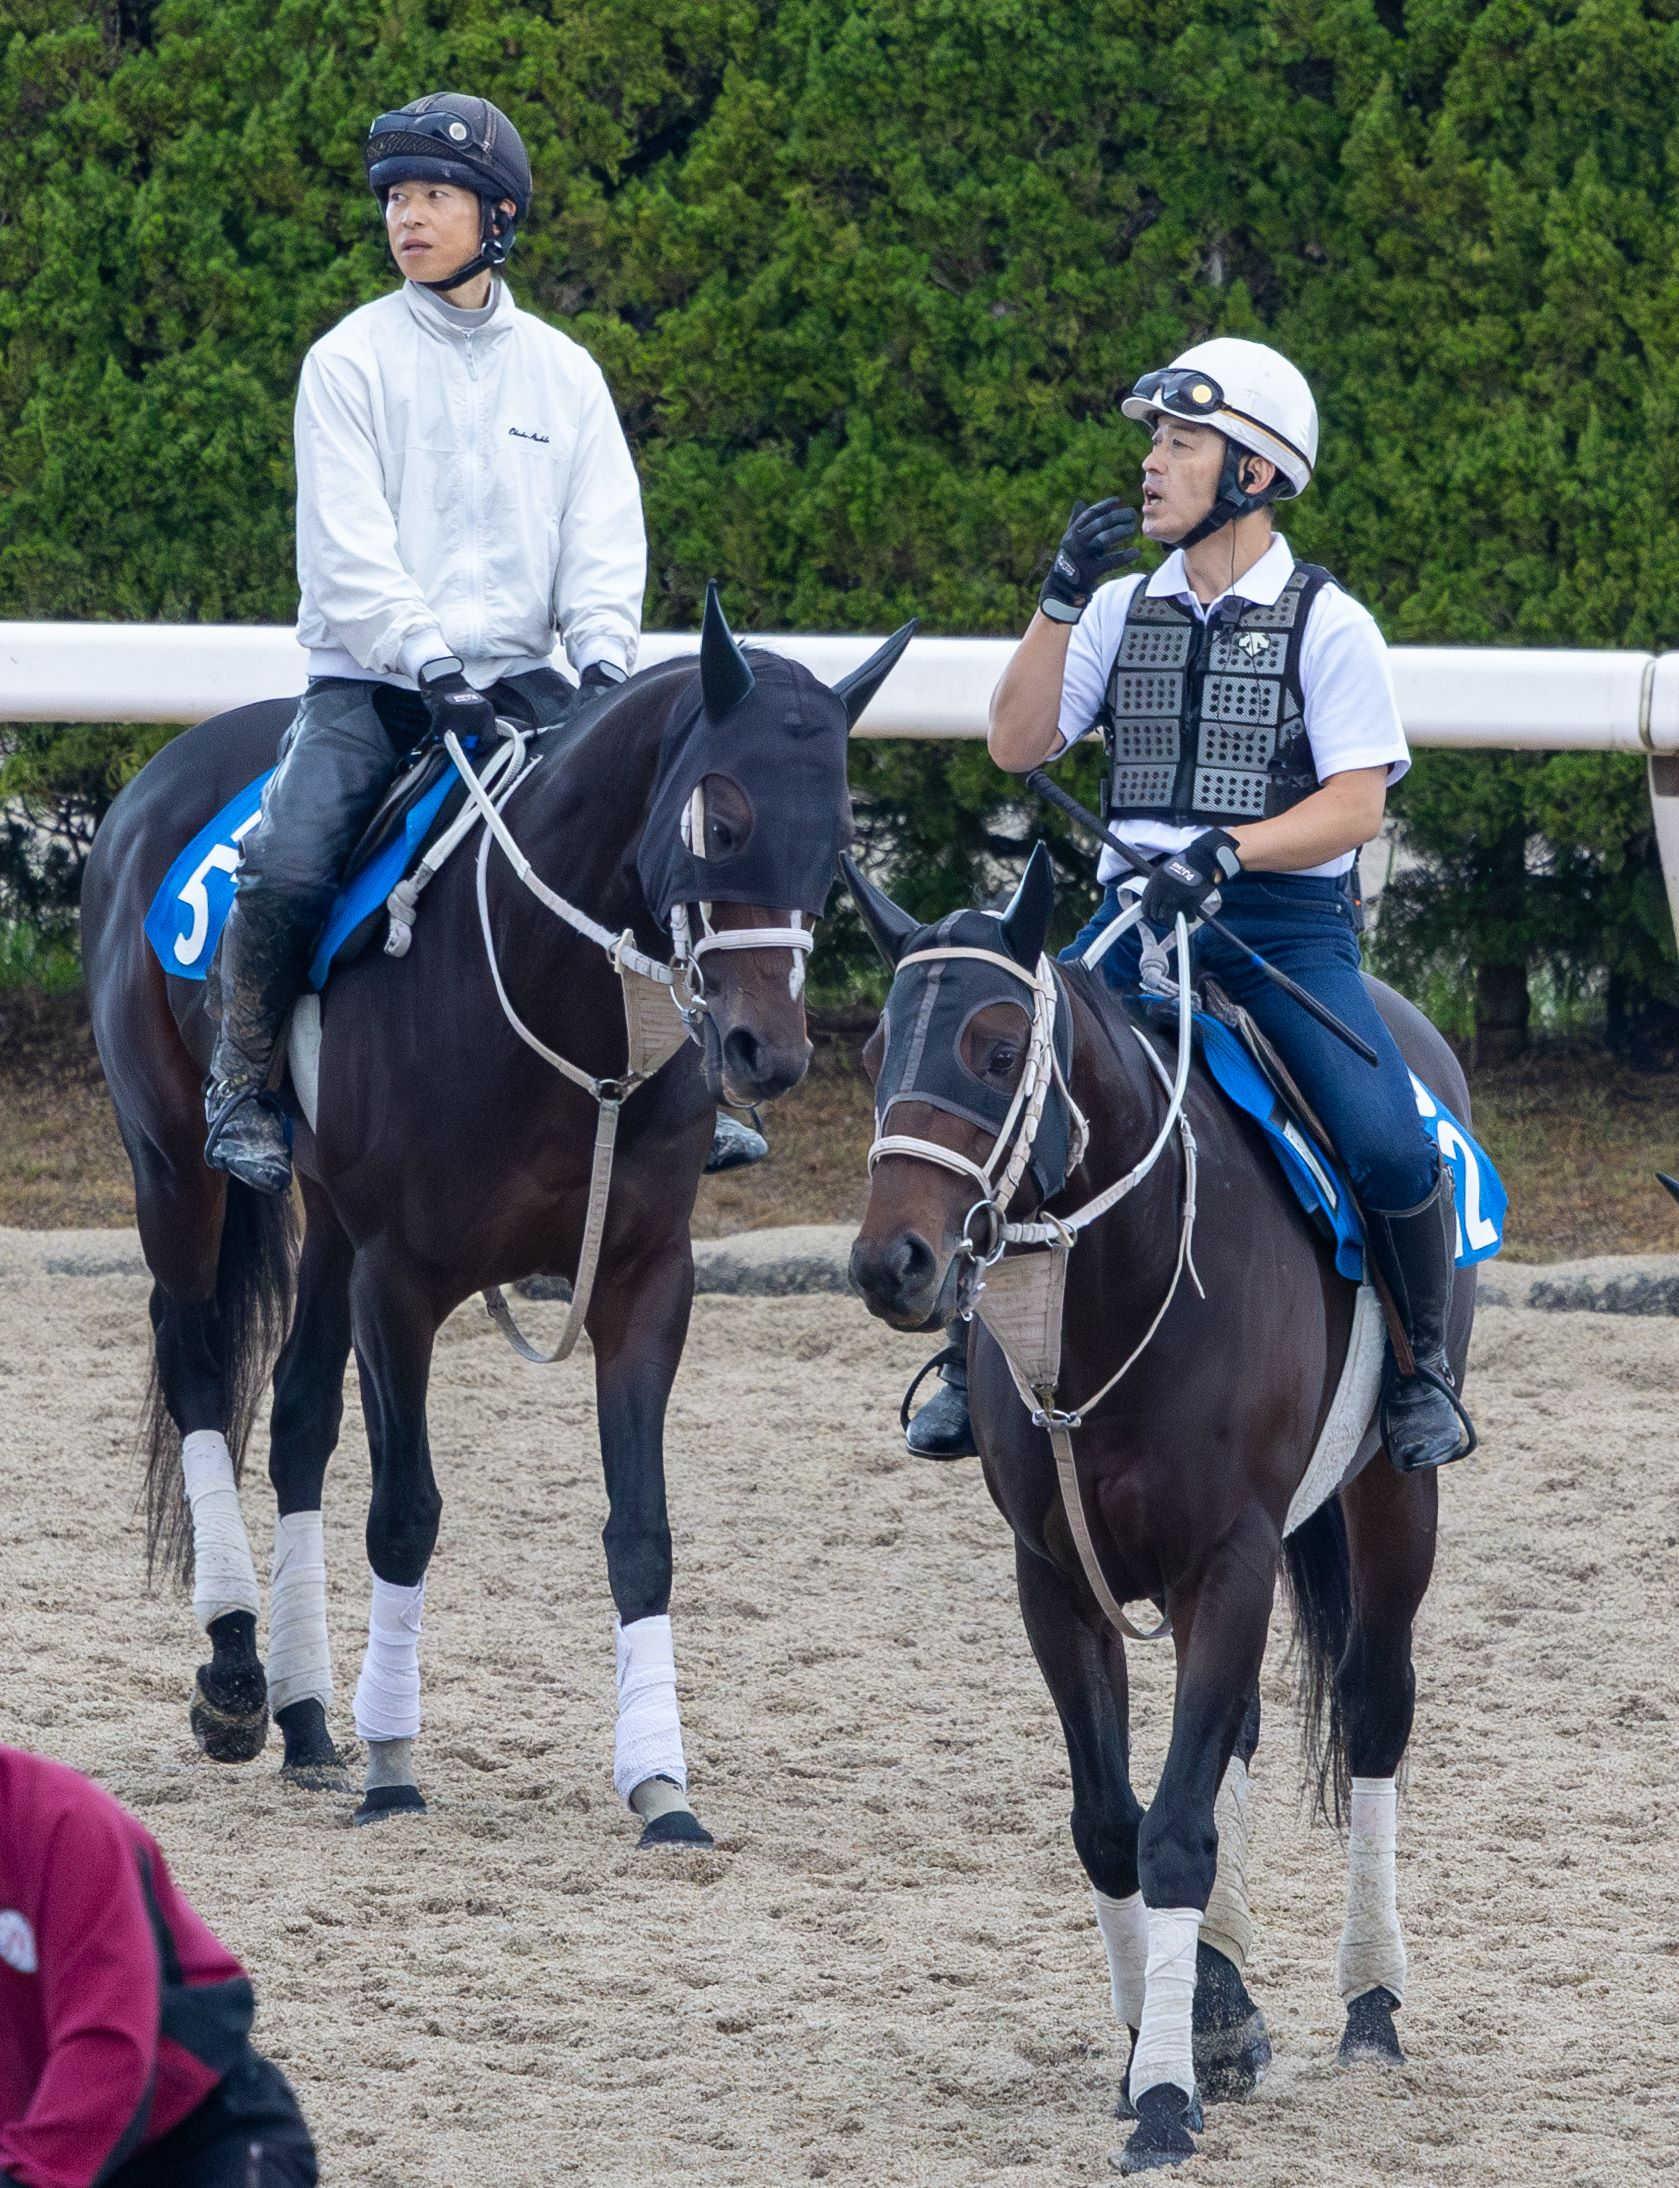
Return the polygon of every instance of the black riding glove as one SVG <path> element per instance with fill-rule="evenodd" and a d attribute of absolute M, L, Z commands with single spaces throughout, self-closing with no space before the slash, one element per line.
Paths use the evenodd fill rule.
<path fill-rule="evenodd" d="M 616 663 L 602 659 L 591 662 L 582 672 L 579 681 L 580 692 L 587 698 L 615 688 L 626 680 L 626 671 Z"/>
<path fill-rule="evenodd" d="M 493 738 L 496 734 L 495 710 L 487 696 L 473 687 L 466 678 L 461 660 L 446 656 L 423 665 L 416 680 L 433 732 L 440 736 L 452 730 L 458 738 Z"/>
<path fill-rule="evenodd" d="M 1241 870 L 1241 859 L 1234 837 L 1221 828 L 1208 828 L 1182 849 L 1155 862 L 1142 901 L 1142 918 L 1147 925 L 1158 929 L 1171 926 L 1180 912 L 1190 920 L 1203 916 L 1221 884 Z"/>
<path fill-rule="evenodd" d="M 1137 527 L 1137 513 L 1114 496 L 1092 505 L 1077 501 L 1055 558 L 1041 588 L 1038 603 L 1040 611 L 1053 620 L 1070 624 L 1078 622 L 1098 582 L 1137 559 L 1138 550 L 1128 544 Z"/>

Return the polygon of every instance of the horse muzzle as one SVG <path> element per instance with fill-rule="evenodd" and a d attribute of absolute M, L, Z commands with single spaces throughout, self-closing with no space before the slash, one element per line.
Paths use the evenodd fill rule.
<path fill-rule="evenodd" d="M 743 1107 L 771 1101 L 791 1090 L 805 1076 L 812 1054 L 812 1043 L 801 1033 L 796 1039 L 772 1039 L 743 1021 L 723 1029 L 713 1016 L 707 1019 L 703 1044 L 703 1066 L 708 1092 Z"/>
<path fill-rule="evenodd" d="M 973 1262 L 963 1254 L 951 1254 L 943 1260 L 916 1230 L 906 1227 L 879 1241 L 865 1233 L 855 1241 L 850 1255 L 849 1282 L 873 1315 L 895 1328 L 908 1332 L 937 1330 L 965 1309 L 971 1295 Z"/>

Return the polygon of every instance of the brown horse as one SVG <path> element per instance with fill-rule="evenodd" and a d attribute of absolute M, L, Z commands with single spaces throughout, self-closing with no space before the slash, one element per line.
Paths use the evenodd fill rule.
<path fill-rule="evenodd" d="M 1065 1733 L 1074 1790 L 1072 1837 L 1093 1889 L 1119 2020 L 1130 2028 L 1128 2173 L 1176 2163 L 1193 2152 L 1201 2099 L 1247 2094 L 1270 2058 L 1269 2042 L 1240 1972 L 1250 1925 L 1240 1881 L 1247 1762 L 1258 1736 L 1258 1678 L 1279 1565 L 1292 1583 L 1311 1760 L 1320 1794 L 1339 1812 L 1350 1791 L 1349 1899 L 1337 1973 L 1347 2012 L 1342 2058 L 1401 2056 L 1393 2025 L 1406 1974 L 1394 1898 L 1394 1781 L 1413 1723 L 1412 1622 L 1432 1573 L 1437 1477 L 1366 1461 L 1285 1541 L 1284 1524 L 1336 1392 L 1356 1300 L 1253 1127 L 1197 1068 L 1188 1079 L 1183 1130 L 1167 1131 L 1170 1073 L 1141 1025 L 1095 974 L 1042 956 L 1053 905 L 1048 860 L 1039 848 L 1006 915 L 964 911 L 923 929 L 846 864 L 852 891 L 895 977 L 866 1060 L 877 1082 L 877 1138 L 867 1212 L 852 1254 L 852 1280 L 873 1312 L 898 1329 L 933 1330 L 979 1303 L 1006 1214 L 1051 1238 L 1112 1186 L 1116 1197 L 1065 1257 L 1058 1398 L 1024 1397 L 995 1338 L 976 1318 L 968 1350 L 972 1414 L 989 1491 L 1014 1533 L 1020 1612 Z M 1130 1787 L 1126 1650 L 1099 1596 L 1118 1606 L 1150 1600 L 1169 1621 L 1178 1679 L 1169 1752 L 1146 1813 Z M 1468 1090 L 1445 1042 L 1411 1005 L 1374 982 L 1375 999 L 1413 1068 L 1465 1119 Z M 1463 1269 L 1454 1296 L 1449 1352 L 1460 1384 L 1472 1319 L 1474 1272 Z M 1108 1394 L 1069 1417 L 1056 1409 L 1102 1387 L 1135 1351 L 1131 1367 Z M 1074 1496 L 1058 1477 L 1055 1435 L 1073 1452 Z M 1187 1275 L 1184 1251 L 1197 1174 L 1200 1213 Z"/>
<path fill-rule="evenodd" d="M 422 1590 L 442 1511 L 427 1432 L 426 1387 L 438 1327 L 469 1296 L 543 1270 L 577 1279 L 605 1108 L 622 1100 L 588 1326 L 610 1512 L 603 1539 L 618 1628 L 617 1786 L 654 1841 L 706 1837 L 688 1805 L 668 1613 L 672 1571 L 663 1459 L 663 1418 L 686 1332 L 693 1284 L 689 1221 L 717 1097 L 763 1102 L 796 1085 L 807 1063 L 802 952 L 850 832 L 846 736 L 909 639 L 907 629 L 831 691 L 795 663 L 738 649 L 712 595 L 699 657 L 649 670 L 532 741 L 533 762 L 501 810 L 508 837 L 442 867 L 407 956 L 366 955 L 334 976 L 324 995 L 315 1128 L 292 1098 L 305 1225 L 293 1307 L 292 1213 L 205 1166 L 200 1086 L 211 1037 L 203 986 L 166 976 L 141 934 L 147 907 L 182 845 L 273 760 L 291 705 L 258 704 L 206 722 L 170 743 L 117 798 L 91 851 L 83 892 L 83 929 L 95 1036 L 133 1169 L 155 1341 L 150 1480 L 154 1542 L 194 1556 L 196 1610 L 214 1651 L 198 1676 L 193 1727 L 211 1756 L 247 1760 L 263 1747 L 271 1698 L 292 1778 L 343 1783 L 327 1715 L 332 1699 L 319 1508 L 352 1347 L 360 1374 L 373 1469 L 367 1535 L 374 1605 L 354 1716 L 370 1758 L 362 1818 L 423 1806 L 414 1777 Z M 257 1584 L 236 1495 L 237 1462 L 280 1340 L 269 1469 L 278 1501 L 266 1674 L 256 1646 Z M 625 1083 L 629 992 L 601 938 L 623 937 L 659 973 L 681 931 L 691 1046 L 668 988 L 647 976 L 637 993 L 662 1018 L 646 1083 Z M 556 885 L 596 925 L 594 938 L 553 914 Z"/>

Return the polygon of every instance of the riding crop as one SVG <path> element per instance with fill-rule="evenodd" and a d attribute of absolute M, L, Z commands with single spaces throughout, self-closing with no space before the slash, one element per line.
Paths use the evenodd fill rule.
<path fill-rule="evenodd" d="M 1259 971 L 1289 994 L 1296 1002 L 1372 1067 L 1380 1065 L 1376 1050 L 1326 1006 L 1215 917 L 1203 913 L 1201 922 L 1248 958 Z M 1037 768 L 1025 775 L 1026 786 L 1072 819 L 1124 859 L 1134 872 L 1145 877 L 1152 871 L 1152 862 L 1124 841 L 1096 815 Z"/>

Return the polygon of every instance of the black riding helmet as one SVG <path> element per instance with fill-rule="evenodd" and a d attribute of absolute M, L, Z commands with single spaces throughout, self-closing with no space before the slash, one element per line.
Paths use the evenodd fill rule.
<path fill-rule="evenodd" d="M 371 126 L 365 146 L 366 177 L 382 210 L 390 187 L 408 180 L 438 181 L 474 191 L 482 202 L 482 223 L 479 255 L 446 280 L 420 284 L 442 292 L 504 263 L 514 241 L 517 224 L 528 211 L 532 188 L 531 166 L 517 130 L 499 108 L 483 98 L 450 92 L 426 95 L 395 111 L 380 115 Z M 501 200 L 512 200 L 515 210 L 510 216 L 501 209 Z"/>

